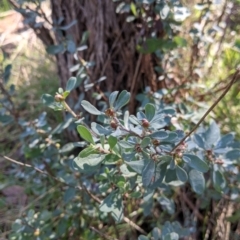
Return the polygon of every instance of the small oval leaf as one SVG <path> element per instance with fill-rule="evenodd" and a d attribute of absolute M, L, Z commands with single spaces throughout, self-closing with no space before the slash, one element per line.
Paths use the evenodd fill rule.
<path fill-rule="evenodd" d="M 68 79 L 70 80 L 67 81 L 66 87 L 66 91 L 68 92 L 71 92 L 74 88 L 76 84 L 77 80 L 76 77 L 72 77 Z"/>
<path fill-rule="evenodd" d="M 130 99 L 130 93 L 125 90 L 123 90 L 118 97 L 118 98 L 116 102 L 114 109 L 115 107 L 115 111 L 116 110 L 120 109 L 128 103 Z"/>
<path fill-rule="evenodd" d="M 196 170 L 191 170 L 189 173 L 189 178 L 191 186 L 196 193 L 201 194 L 204 192 L 205 186 L 205 181 L 204 177 L 202 173 Z"/>
<path fill-rule="evenodd" d="M 146 117 L 149 122 L 152 120 L 155 115 L 156 110 L 154 105 L 149 103 L 147 105 L 146 103 L 145 109 L 145 113 Z"/>
<path fill-rule="evenodd" d="M 109 97 L 109 102 L 110 108 L 113 108 L 113 106 L 116 100 L 117 96 L 119 92 L 120 91 L 115 91 L 111 93 Z"/>
<path fill-rule="evenodd" d="M 186 182 L 188 178 L 186 171 L 184 169 L 177 165 L 176 168 L 176 174 L 179 180 L 183 182 Z"/>
<path fill-rule="evenodd" d="M 189 166 L 201 172 L 207 172 L 209 168 L 209 167 L 205 161 L 201 160 L 198 156 L 190 154 L 185 154 L 184 153 L 183 158 L 185 161 L 186 157 L 190 159 L 192 161 L 188 162 L 188 164 Z"/>
<path fill-rule="evenodd" d="M 101 115 L 102 113 L 92 105 L 92 104 L 85 100 L 84 99 L 81 103 L 82 107 L 88 112 L 94 115 Z"/>
<path fill-rule="evenodd" d="M 81 137 L 88 142 L 92 143 L 93 145 L 94 143 L 94 141 L 92 136 L 90 132 L 85 126 L 81 125 L 79 125 L 78 127 L 77 125 L 77 130 Z"/>

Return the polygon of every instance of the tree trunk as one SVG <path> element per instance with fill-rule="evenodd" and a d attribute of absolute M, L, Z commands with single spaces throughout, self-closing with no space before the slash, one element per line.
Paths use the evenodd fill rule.
<path fill-rule="evenodd" d="M 111 0 L 51 0 L 51 19 L 47 19 L 42 10 L 40 13 L 45 22 L 41 27 L 37 26 L 33 23 L 28 23 L 32 27 L 45 45 L 57 45 L 70 39 L 79 47 L 84 33 L 88 32 L 89 34 L 87 45 L 88 49 L 78 53 L 78 59 L 96 63 L 93 67 L 87 69 L 89 81 L 95 86 L 84 95 L 90 101 L 93 92 L 102 92 L 126 89 L 132 93 L 132 99 L 130 105 L 130 112 L 134 112 L 135 106 L 134 100 L 136 94 L 143 91 L 146 86 L 150 86 L 152 91 L 157 91 L 156 76 L 154 69 L 153 58 L 151 54 L 145 55 L 141 54 L 135 49 L 138 43 L 149 31 L 144 22 L 139 18 L 132 22 L 126 22 L 127 13 L 117 14 L 116 9 L 117 5 Z M 66 51 L 56 55 L 56 61 L 60 82 L 60 86 L 64 88 L 68 79 L 76 74 L 76 72 L 71 72 L 69 69 L 80 62 L 74 59 L 74 54 Z M 54 29 L 53 33 L 46 24 L 51 22 Z M 60 28 L 71 24 L 70 28 L 63 30 L 59 30 Z M 106 80 L 99 83 L 96 81 L 105 76 Z M 154 16 L 154 10 L 150 9 L 148 14 Z M 79 92 L 84 91 L 84 87 L 80 87 Z M 22 13 L 26 19 L 27 14 Z M 77 24 L 72 24 L 76 19 Z M 75 94 L 76 99 L 78 94 Z"/>

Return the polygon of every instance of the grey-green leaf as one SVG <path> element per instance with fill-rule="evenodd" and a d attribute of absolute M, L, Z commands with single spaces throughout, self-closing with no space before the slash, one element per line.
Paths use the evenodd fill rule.
<path fill-rule="evenodd" d="M 173 232 L 172 232 L 170 233 L 169 233 L 163 237 L 163 240 L 178 240 L 179 239 L 179 235 L 177 233 Z"/>
<path fill-rule="evenodd" d="M 114 107 L 115 109 L 116 110 L 120 109 L 128 103 L 130 99 L 130 93 L 125 90 L 123 90 L 118 97 L 117 101 L 116 102 Z"/>
<path fill-rule="evenodd" d="M 145 113 L 146 117 L 149 122 L 152 120 L 155 115 L 156 110 L 154 105 L 149 103 L 147 105 L 146 103 L 145 109 Z"/>
<path fill-rule="evenodd" d="M 88 142 L 92 143 L 93 145 L 94 143 L 94 141 L 92 136 L 90 132 L 85 126 L 81 125 L 79 125 L 78 127 L 77 125 L 77 130 L 81 137 Z"/>
<path fill-rule="evenodd" d="M 234 149 L 226 153 L 226 158 L 232 160 L 238 160 L 240 157 L 240 149 Z"/>
<path fill-rule="evenodd" d="M 43 94 L 41 98 L 41 99 L 43 103 L 44 104 L 48 106 L 52 105 L 53 104 L 55 100 L 54 101 L 54 97 L 49 94 Z"/>
<path fill-rule="evenodd" d="M 74 163 L 78 166 L 80 172 L 86 173 L 91 172 L 93 172 L 97 170 L 103 160 L 104 160 L 105 156 L 106 155 L 96 154 L 92 154 L 88 156 L 83 158 L 79 156 L 74 159 Z"/>
<path fill-rule="evenodd" d="M 149 137 L 145 137 L 142 141 L 140 145 L 141 145 L 142 148 L 144 148 L 148 146 L 150 144 L 151 140 Z"/>
<path fill-rule="evenodd" d="M 97 134 L 101 136 L 102 135 L 108 135 L 112 133 L 112 130 L 108 129 L 97 123 L 93 122 L 91 124 L 91 129 Z"/>
<path fill-rule="evenodd" d="M 205 140 L 208 148 L 212 148 L 212 146 L 214 146 L 216 144 L 220 137 L 220 131 L 219 127 L 214 120 L 210 125 L 208 129 L 204 134 Z"/>
<path fill-rule="evenodd" d="M 150 159 L 146 165 L 143 169 L 142 174 L 142 178 L 143 184 L 145 187 L 149 186 L 154 176 L 155 172 L 155 167 L 156 169 L 155 163 L 154 161 Z"/>
<path fill-rule="evenodd" d="M 195 134 L 193 138 L 194 141 L 198 146 L 199 147 L 203 149 L 205 149 L 205 145 L 204 141 L 200 135 L 196 134 Z"/>
<path fill-rule="evenodd" d="M 109 213 L 110 212 L 113 210 L 114 210 L 114 199 L 116 192 L 117 191 L 112 191 L 102 202 L 99 207 L 99 209 L 100 211 Z"/>
<path fill-rule="evenodd" d="M 110 135 L 108 139 L 108 143 L 110 147 L 110 149 L 113 149 L 114 147 L 117 143 L 117 138 L 113 136 Z"/>
<path fill-rule="evenodd" d="M 109 97 L 109 102 L 110 108 L 113 108 L 115 102 L 118 94 L 119 92 L 120 91 L 115 91 L 111 93 Z"/>
<path fill-rule="evenodd" d="M 205 181 L 204 177 L 202 173 L 194 169 L 189 172 L 189 178 L 191 186 L 196 193 L 201 194 L 204 192 L 205 186 Z"/>
<path fill-rule="evenodd" d="M 186 171 L 184 169 L 177 165 L 176 168 L 176 174 L 179 180 L 183 182 L 186 182 L 188 178 Z"/>
<path fill-rule="evenodd" d="M 198 156 L 190 154 L 184 154 L 183 157 L 184 161 L 186 159 L 185 157 L 189 158 L 192 161 L 188 162 L 188 164 L 190 167 L 195 169 L 201 172 L 207 172 L 209 169 L 209 167 L 205 161 L 201 160 Z"/>
<path fill-rule="evenodd" d="M 84 100 L 81 102 L 82 107 L 88 112 L 94 115 L 101 115 L 102 113 L 90 103 L 88 101 Z"/>
<path fill-rule="evenodd" d="M 139 174 L 141 174 L 143 170 L 144 166 L 144 162 L 143 160 L 139 160 L 137 161 L 133 161 L 129 162 L 125 161 L 125 163 L 129 166 L 136 172 Z"/>
<path fill-rule="evenodd" d="M 226 180 L 223 174 L 223 173 L 218 170 L 217 171 L 213 171 L 213 179 L 214 187 L 217 191 L 221 192 L 226 186 Z"/>
<path fill-rule="evenodd" d="M 71 92 L 74 88 L 76 84 L 77 80 L 76 77 L 72 77 L 68 79 L 70 80 L 67 81 L 66 87 L 66 91 Z"/>
<path fill-rule="evenodd" d="M 168 138 L 169 135 L 168 134 L 166 131 L 160 130 L 161 131 L 157 131 L 151 134 L 150 137 L 158 140 L 162 140 Z"/>

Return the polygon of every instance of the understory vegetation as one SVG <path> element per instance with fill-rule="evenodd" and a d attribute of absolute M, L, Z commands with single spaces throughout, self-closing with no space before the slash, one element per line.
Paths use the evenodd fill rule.
<path fill-rule="evenodd" d="M 240 238 L 240 188 L 239 184 L 240 174 L 240 107 L 239 103 L 240 57 L 240 1 L 186 1 L 140 0 L 128 1 L 120 0 L 84 1 L 70 0 L 66 2 L 51 1 L 8 0 L 1 3 L 0 32 L 1 63 L 0 70 L 0 168 L 0 227 L 1 239 L 42 239 L 82 239 L 154 240 L 203 239 L 236 240 Z M 19 26 L 8 31 L 2 27 L 11 21 L 13 15 L 7 12 L 11 7 L 22 20 Z"/>

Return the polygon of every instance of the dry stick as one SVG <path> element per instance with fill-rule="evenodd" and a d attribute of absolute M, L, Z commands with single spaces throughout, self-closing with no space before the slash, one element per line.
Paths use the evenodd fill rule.
<path fill-rule="evenodd" d="M 102 237 L 109 240 L 119 240 L 115 238 L 112 238 L 103 233 L 94 227 L 92 226 L 90 226 L 90 229 L 97 233 Z"/>
<path fill-rule="evenodd" d="M 100 204 L 102 202 L 99 198 L 94 195 L 84 186 L 73 186 L 66 183 L 53 176 L 48 173 L 41 170 L 29 164 L 26 164 L 15 160 L 6 156 L 0 154 L 3 158 L 9 161 L 19 165 L 22 166 L 32 168 L 38 172 L 45 175 L 50 177 L 55 180 L 67 186 L 74 187 L 79 190 L 81 191 L 83 190 L 96 202 Z M 147 235 L 147 233 L 140 227 L 129 219 L 130 218 L 124 217 L 123 220 L 138 231 L 143 234 Z"/>
<path fill-rule="evenodd" d="M 192 130 L 183 138 L 181 140 L 171 151 L 171 153 L 176 149 L 191 135 L 199 126 L 204 120 L 207 116 L 214 108 L 227 93 L 230 89 L 231 87 L 235 82 L 237 78 L 238 77 L 239 77 L 240 68 L 238 68 L 234 74 L 231 81 L 230 82 L 224 91 L 219 97 L 212 105 L 203 116 Z"/>

